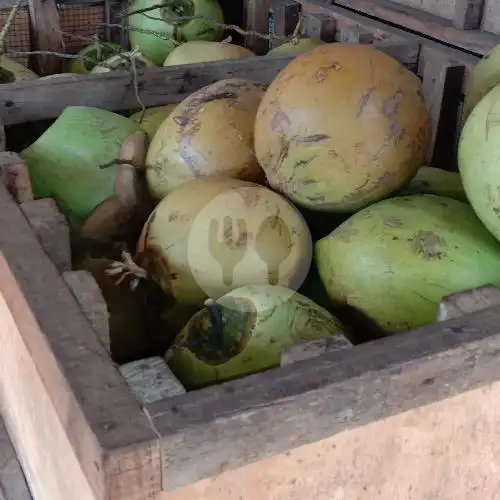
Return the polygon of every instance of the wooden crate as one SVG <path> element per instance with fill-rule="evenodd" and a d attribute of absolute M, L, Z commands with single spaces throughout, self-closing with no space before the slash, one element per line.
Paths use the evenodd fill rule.
<path fill-rule="evenodd" d="M 499 309 L 488 309 L 404 334 L 316 357 L 229 383 L 141 405 L 114 364 L 45 247 L 53 238 L 38 239 L 23 202 L 19 206 L 0 184 L 0 402 L 5 421 L 37 500 L 186 500 L 205 499 L 224 500 L 266 498 L 281 500 L 313 498 L 320 500 L 368 500 L 394 498 L 493 498 L 500 486 L 496 469 L 498 446 L 500 352 Z M 244 77 L 269 83 L 290 58 L 263 58 L 140 71 L 135 83 L 130 74 L 114 73 L 0 86 L 0 118 L 7 125 L 56 116 L 68 105 L 86 105 L 118 110 L 136 107 L 136 82 L 145 106 L 175 103 L 198 88 L 225 77 Z M 375 34 L 374 43 L 419 73 L 435 121 L 434 150 L 446 142 L 443 117 L 449 118 L 454 128 L 458 120 L 458 102 L 477 58 L 355 15 L 349 18 L 343 11 L 335 17 L 342 28 L 332 36 L 367 41 L 364 32 Z M 308 20 L 309 29 L 329 32 L 332 18 L 316 14 Z M 2 166 L 14 172 L 24 168 L 15 155 L 2 153 Z"/>
<path fill-rule="evenodd" d="M 484 55 L 500 42 L 500 3 L 496 0 L 304 0 L 305 3 L 328 7 L 332 4 L 344 7 L 352 11 L 368 15 L 374 18 L 451 45 L 477 54 Z"/>
<path fill-rule="evenodd" d="M 91 43 L 92 37 L 98 36 L 101 40 L 109 39 L 110 34 L 105 24 L 110 22 L 109 18 L 111 7 L 115 5 L 111 0 L 97 0 L 92 2 L 85 0 L 78 2 L 57 2 L 53 0 L 28 0 L 22 3 L 7 36 L 6 45 L 7 53 L 27 53 L 33 51 L 50 51 L 58 53 L 72 54 Z M 51 57 L 44 55 L 37 55 L 13 54 L 13 58 L 30 67 L 42 76 L 63 71 L 65 59 L 58 57 Z M 3 27 L 15 2 L 14 0 L 0 0 L 0 29 Z"/>

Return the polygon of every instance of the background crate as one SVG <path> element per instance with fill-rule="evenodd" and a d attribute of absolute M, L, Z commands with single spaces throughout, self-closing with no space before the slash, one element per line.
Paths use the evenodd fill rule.
<path fill-rule="evenodd" d="M 0 227 L 16 227 L 16 231 L 0 231 L 0 248 L 5 258 L 0 260 L 0 398 L 7 426 L 39 500 L 67 500 L 77 490 L 83 500 L 193 500 L 197 498 L 220 500 L 271 498 L 281 500 L 312 498 L 327 500 L 347 486 L 343 498 L 351 500 L 406 498 L 410 484 L 436 498 L 457 498 L 456 476 L 472 478 L 462 482 L 460 493 L 468 498 L 479 483 L 482 499 L 498 489 L 498 477 L 481 458 L 485 452 L 497 457 L 499 410 L 488 401 L 498 396 L 500 372 L 497 359 L 500 343 L 498 310 L 490 310 L 359 346 L 239 380 L 140 406 L 104 349 L 18 207 L 0 185 Z M 433 119 L 434 134 L 431 164 L 443 161 L 435 152 L 456 139 L 463 90 L 478 58 L 336 7 L 308 13 L 306 21 L 307 32 L 355 43 L 374 43 L 419 74 Z M 138 107 L 130 75 L 117 73 L 0 86 L 0 118 L 6 125 L 55 117 L 68 105 L 84 105 L 116 110 Z M 179 102 L 188 94 L 219 79 L 245 77 L 267 84 L 291 58 L 260 58 L 138 71 L 137 82 L 143 104 L 150 106 Z M 302 7 L 294 1 L 273 7 L 274 24 L 277 34 L 286 35 Z M 453 477 L 449 476 L 449 462 L 453 461 Z"/>

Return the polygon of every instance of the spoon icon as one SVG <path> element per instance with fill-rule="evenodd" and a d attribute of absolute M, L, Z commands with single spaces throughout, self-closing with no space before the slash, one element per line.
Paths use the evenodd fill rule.
<path fill-rule="evenodd" d="M 267 265 L 268 283 L 272 285 L 278 285 L 280 276 L 279 273 L 279 268 L 291 252 L 292 244 L 292 234 L 286 223 L 278 215 L 267 217 L 260 226 L 255 239 L 255 251 L 262 261 Z"/>

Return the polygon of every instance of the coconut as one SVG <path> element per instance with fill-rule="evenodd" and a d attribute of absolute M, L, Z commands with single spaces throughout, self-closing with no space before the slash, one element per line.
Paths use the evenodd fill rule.
<path fill-rule="evenodd" d="M 146 109 L 144 113 L 140 111 L 130 116 L 131 119 L 140 125 L 142 129 L 146 132 L 150 140 L 153 138 L 160 125 L 170 114 L 176 106 L 174 103 L 169 105 L 156 107 Z"/>
<path fill-rule="evenodd" d="M 134 60 L 136 69 L 141 69 L 154 67 L 154 63 L 135 50 L 130 52 L 125 52 L 111 57 L 102 62 L 102 64 L 94 66 L 90 73 L 103 73 L 113 71 L 125 70 L 130 71 L 132 64 L 132 59 Z"/>
<path fill-rule="evenodd" d="M 53 124 L 30 146 L 20 154 L 28 166 L 34 194 L 38 198 L 53 197 L 74 230 L 89 238 L 101 240 L 111 238 L 128 227 L 128 220 L 136 212 L 140 188 L 135 170 L 143 165 L 147 144 L 147 137 L 135 122 L 118 114 L 92 107 L 74 106 L 66 108 Z"/>
<path fill-rule="evenodd" d="M 202 306 L 207 297 L 218 298 L 232 289 L 251 284 L 278 284 L 295 290 L 300 287 L 306 276 L 310 265 L 312 245 L 310 233 L 301 215 L 285 198 L 259 185 L 234 179 L 220 177 L 209 179 L 197 179 L 187 182 L 164 198 L 155 208 L 144 227 L 138 243 L 136 262 L 142 270 L 129 269 L 138 276 L 152 279 L 179 304 Z"/>
<path fill-rule="evenodd" d="M 28 81 L 38 79 L 39 77 L 38 75 L 21 64 L 10 58 L 4 55 L 0 55 L 0 83 L 12 83 L 22 81 Z"/>
<path fill-rule="evenodd" d="M 176 339 L 166 355 L 166 362 L 185 387 L 191 389 L 202 387 L 210 384 L 240 377 L 279 366 L 281 351 L 285 348 L 307 341 L 334 336 L 348 345 L 352 345 L 343 335 L 342 327 L 332 315 L 309 299 L 293 291 L 280 286 L 262 285 L 241 287 L 228 293 L 214 303 L 209 302 L 206 308 L 195 315 L 188 323 Z"/>
<path fill-rule="evenodd" d="M 500 83 L 500 45 L 497 45 L 476 64 L 472 73 L 468 89 L 465 94 L 463 113 L 464 119 L 467 119 L 474 108 L 492 89 Z"/>
<path fill-rule="evenodd" d="M 177 65 L 190 64 L 212 61 L 237 59 L 256 56 L 248 49 L 244 47 L 225 42 L 203 41 L 192 41 L 184 43 L 176 48 L 168 55 L 163 64 L 165 67 Z"/>
<path fill-rule="evenodd" d="M 417 174 L 403 189 L 399 191 L 399 194 L 431 194 L 449 197 L 461 201 L 468 202 L 459 174 L 455 172 L 447 171 L 437 168 L 423 166 L 418 170 Z"/>
<path fill-rule="evenodd" d="M 82 74 L 86 74 L 92 71 L 96 64 L 96 63 L 103 62 L 114 55 L 118 54 L 122 51 L 121 47 L 117 44 L 109 42 L 98 42 L 89 45 L 80 50 L 76 55 L 82 58 L 72 59 L 68 62 L 67 68 L 70 73 Z"/>
<path fill-rule="evenodd" d="M 163 122 L 157 131 L 149 148 L 146 161 L 147 167 L 146 175 L 149 188 L 153 197 L 159 200 L 185 182 L 197 177 L 224 176 L 259 182 L 263 179 L 263 173 L 256 159 L 253 148 L 254 132 L 254 121 L 258 106 L 264 93 L 263 85 L 250 81 L 241 79 L 229 79 L 219 81 L 203 88 L 185 98 Z"/>
<path fill-rule="evenodd" d="M 220 23 L 224 23 L 224 16 L 219 4 L 216 0 L 164 0 L 160 8 L 141 13 L 133 14 L 128 17 L 130 42 L 133 47 L 137 46 L 141 52 L 158 66 L 162 65 L 169 53 L 180 43 L 197 40 L 216 41 L 221 39 L 223 35 L 223 28 Z M 129 13 L 159 5 L 156 0 L 132 0 L 129 5 Z M 181 16 L 188 19 L 175 19 Z"/>
<path fill-rule="evenodd" d="M 282 44 L 270 50 L 266 55 L 271 56 L 299 55 L 309 51 L 318 46 L 327 43 L 319 39 L 315 38 L 303 37 L 293 39 L 290 41 Z"/>
<path fill-rule="evenodd" d="M 390 56 L 369 45 L 333 43 L 322 45 L 293 59 L 278 75 L 268 88 L 260 104 L 255 123 L 255 149 L 257 157 L 272 187 L 285 194 L 298 204 L 314 210 L 345 212 L 352 212 L 387 196 L 407 183 L 422 164 L 429 145 L 431 126 L 430 118 L 422 96 L 420 80 Z"/>
<path fill-rule="evenodd" d="M 315 258 L 321 279 L 331 299 L 338 303 L 345 303 L 358 309 L 373 319 L 389 333 L 402 331 L 426 325 L 435 322 L 442 297 L 488 284 L 500 285 L 500 245 L 480 222 L 469 205 L 449 198 L 430 195 L 396 197 L 382 201 L 360 211 L 315 245 Z"/>
<path fill-rule="evenodd" d="M 459 171 L 467 197 L 474 210 L 483 223 L 496 237 L 500 240 L 500 173 L 498 169 L 498 160 L 500 152 L 500 101 L 500 85 L 498 85 L 485 96 L 475 107 L 463 127 L 459 143 L 458 158 Z"/>

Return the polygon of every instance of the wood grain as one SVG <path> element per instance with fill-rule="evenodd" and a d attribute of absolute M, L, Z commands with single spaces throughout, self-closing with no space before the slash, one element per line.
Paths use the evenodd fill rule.
<path fill-rule="evenodd" d="M 440 305 L 437 320 L 442 321 L 458 318 L 470 314 L 486 309 L 500 306 L 500 290 L 492 285 L 488 285 L 471 290 L 451 295 L 443 299 Z"/>
<path fill-rule="evenodd" d="M 63 47 L 64 47 L 59 20 L 59 15 L 56 2 L 55 0 L 28 0 L 28 6 L 29 8 L 33 51 L 48 51 L 60 53 L 64 52 Z M 34 55 L 32 64 L 36 72 L 42 76 L 61 72 L 62 64 L 62 60 L 60 57 L 51 55 Z"/>
<path fill-rule="evenodd" d="M 1 268 L 0 290 L 4 303 L 0 318 L 3 323 L 0 334 L 6 347 L 0 353 L 0 376 L 2 407 L 7 425 L 38 499 L 67 500 L 74 491 L 87 492 L 99 500 L 140 500 L 157 493 L 161 487 L 158 441 L 149 421 L 113 364 L 59 273 L 42 248 L 27 221 L 4 187 L 0 185 L 0 228 L 16 227 L 15 231 L 0 231 L 0 248 L 5 260 L 0 260 Z M 50 454 L 51 460 L 47 460 L 48 449 L 58 450 Z M 58 478 L 64 469 L 64 479 Z"/>
<path fill-rule="evenodd" d="M 32 498 L 14 448 L 6 429 L 4 422 L 0 418 L 0 500 L 32 500 Z"/>
<path fill-rule="evenodd" d="M 389 0 L 334 0 L 335 5 L 342 6 L 352 11 L 370 15 L 379 20 L 392 23 L 398 26 L 411 31 L 415 34 L 421 34 L 437 41 L 443 41 L 456 47 L 470 51 L 476 54 L 483 55 L 487 53 L 495 46 L 500 43 L 500 39 L 498 35 L 481 31 L 477 29 L 463 30 L 455 27 L 452 20 L 444 19 L 436 15 L 419 9 L 403 6 Z M 327 7 L 331 0 L 307 0 L 303 3 L 317 4 Z M 435 5 L 445 3 L 433 1 Z"/>
<path fill-rule="evenodd" d="M 478 313 L 473 317 L 465 317 L 339 351 L 300 362 L 300 370 L 292 365 L 219 386 L 178 396 L 147 406 L 156 428 L 162 436 L 164 480 L 166 490 L 172 490 L 267 458 L 400 413 L 491 383 L 498 379 L 497 354 L 500 349 L 500 311 L 492 309 Z"/>
<path fill-rule="evenodd" d="M 332 352 L 339 349 L 351 348 L 354 346 L 345 337 L 339 336 L 332 336 L 307 342 L 283 349 L 281 353 L 280 366 L 285 366 L 300 361 L 322 355 L 328 352 Z"/>

